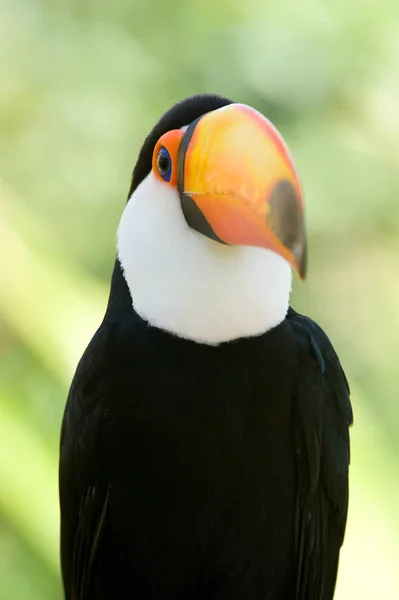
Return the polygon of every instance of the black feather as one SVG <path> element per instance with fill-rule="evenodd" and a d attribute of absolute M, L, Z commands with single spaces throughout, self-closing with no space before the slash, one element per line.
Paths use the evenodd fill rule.
<path fill-rule="evenodd" d="M 295 437 L 299 468 L 297 516 L 296 520 L 298 547 L 297 600 L 329 600 L 333 598 L 337 574 L 339 553 L 344 537 L 348 504 L 348 473 L 350 457 L 348 429 L 352 423 L 352 412 L 349 395 L 349 386 L 337 356 L 328 338 L 316 323 L 290 309 L 287 317 L 299 341 L 301 363 L 297 373 L 298 380 L 294 412 L 297 432 Z M 312 352 L 314 357 L 312 365 Z"/>

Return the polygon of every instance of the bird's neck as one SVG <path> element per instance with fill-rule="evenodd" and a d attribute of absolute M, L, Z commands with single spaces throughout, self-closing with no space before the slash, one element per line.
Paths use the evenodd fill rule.
<path fill-rule="evenodd" d="M 284 319 L 288 309 L 291 286 L 291 269 L 285 260 L 270 251 L 249 247 L 229 247 L 210 240 L 188 227 L 182 214 L 178 200 L 172 189 L 168 199 L 163 188 L 162 195 L 148 197 L 148 185 L 137 189 L 128 203 L 122 217 L 118 233 L 118 255 L 136 312 L 152 325 L 184 338 L 203 343 L 215 345 L 243 337 L 257 336 L 276 326 Z"/>

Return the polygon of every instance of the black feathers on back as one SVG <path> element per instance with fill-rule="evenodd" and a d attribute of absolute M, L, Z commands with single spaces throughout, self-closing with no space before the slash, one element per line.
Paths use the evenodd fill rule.
<path fill-rule="evenodd" d="M 334 592 L 340 548 L 343 542 L 348 508 L 348 474 L 350 458 L 349 429 L 353 419 L 348 384 L 338 358 L 327 336 L 314 321 L 297 313 L 290 307 L 287 318 L 297 339 L 298 351 L 298 378 L 293 404 L 295 448 L 298 460 L 298 480 L 296 524 L 296 542 L 298 555 L 296 600 L 332 600 Z"/>

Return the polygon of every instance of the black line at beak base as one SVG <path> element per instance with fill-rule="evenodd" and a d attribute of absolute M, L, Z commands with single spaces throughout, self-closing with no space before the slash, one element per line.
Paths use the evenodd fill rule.
<path fill-rule="evenodd" d="M 195 202 L 189 194 L 180 193 L 180 195 L 182 210 L 187 223 L 191 228 L 211 239 L 222 244 L 227 245 L 225 242 L 218 237 L 209 223 Z"/>
<path fill-rule="evenodd" d="M 199 121 L 203 115 L 194 120 L 187 128 L 184 134 L 180 144 L 178 153 L 177 176 L 177 182 L 178 190 L 181 197 L 184 192 L 184 177 L 185 157 L 188 146 L 190 142 L 196 126 Z"/>
<path fill-rule="evenodd" d="M 177 177 L 177 185 L 180 197 L 182 211 L 188 225 L 193 229 L 213 240 L 220 243 L 225 244 L 216 234 L 211 226 L 197 205 L 189 194 L 184 192 L 184 179 L 185 159 L 187 150 L 196 126 L 203 115 L 201 115 L 190 124 L 185 132 L 180 144 L 178 154 Z"/>

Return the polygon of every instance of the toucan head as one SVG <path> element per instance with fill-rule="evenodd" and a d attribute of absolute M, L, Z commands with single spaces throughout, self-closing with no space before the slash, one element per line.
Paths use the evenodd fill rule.
<path fill-rule="evenodd" d="M 173 288 L 175 284 L 174 302 L 179 304 L 179 311 L 189 311 L 193 302 L 189 290 L 220 297 L 226 288 L 238 295 L 240 286 L 251 286 L 250 271 L 255 277 L 262 277 L 262 262 L 270 297 L 274 295 L 271 286 L 280 286 L 282 270 L 292 267 L 301 279 L 306 275 L 306 240 L 303 199 L 298 175 L 288 148 L 279 132 L 269 120 L 254 108 L 216 96 L 194 96 L 176 105 L 164 115 L 145 141 L 135 168 L 128 202 L 119 230 L 119 259 L 122 264 L 136 310 L 140 311 L 143 287 L 150 287 L 153 294 L 160 294 L 158 305 L 173 303 Z M 155 324 L 173 331 L 177 328 L 156 317 L 156 310 L 142 308 L 143 316 Z M 164 280 L 165 274 L 170 278 L 160 290 L 157 285 L 147 286 L 152 273 Z M 252 310 L 247 291 L 243 293 L 248 301 L 248 312 Z M 151 305 L 148 288 L 144 304 Z M 272 263 L 275 267 L 276 280 L 268 276 L 273 270 Z M 209 320 L 216 316 L 209 310 Z M 171 289 L 171 299 L 166 288 Z M 224 305 L 229 300 L 223 296 Z"/>
<path fill-rule="evenodd" d="M 188 225 L 200 233 L 222 244 L 259 247 L 274 251 L 288 261 L 303 279 L 306 271 L 306 240 L 301 189 L 297 173 L 288 149 L 281 135 L 269 120 L 253 108 L 245 105 L 233 103 L 201 115 L 186 127 L 169 131 L 160 137 L 155 146 L 152 161 L 152 170 L 157 178 L 177 190 L 180 198 L 182 211 Z"/>

